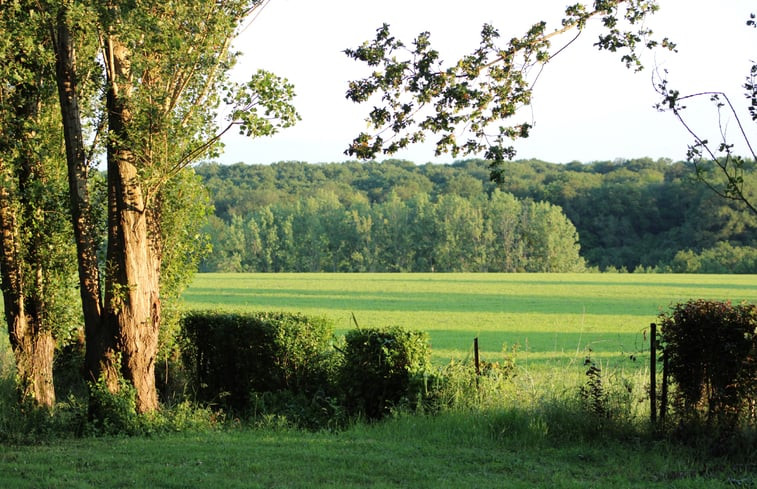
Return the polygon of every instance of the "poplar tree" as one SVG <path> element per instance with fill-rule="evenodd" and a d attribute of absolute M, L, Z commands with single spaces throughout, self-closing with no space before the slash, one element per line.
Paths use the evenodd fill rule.
<path fill-rule="evenodd" d="M 235 56 L 230 50 L 231 41 L 246 17 L 262 3 L 253 0 L 208 2 L 187 0 L 174 2 L 95 2 L 93 8 L 100 35 L 105 84 L 105 103 L 101 113 L 107 114 L 106 152 L 108 183 L 107 253 L 105 270 L 103 318 L 106 332 L 114 335 L 116 353 L 120 355 L 121 375 L 136 388 L 136 408 L 141 413 L 158 408 L 154 371 L 161 319 L 161 274 L 164 252 L 161 226 L 166 184 L 197 159 L 213 152 L 222 133 L 237 125 L 248 136 L 267 135 L 296 122 L 297 114 L 288 102 L 294 96 L 291 84 L 269 73 L 257 72 L 247 84 L 230 85 L 226 78 Z M 228 125 L 219 129 L 214 122 L 220 92 L 231 110 Z"/>
<path fill-rule="evenodd" d="M 7 59 L 10 44 L 1 45 L 10 70 L 28 70 L 31 80 L 46 79 L 48 86 L 58 86 L 57 111 L 65 147 L 71 222 L 75 237 L 86 346 L 87 380 L 104 382 L 112 393 L 117 391 L 123 378 L 135 387 L 137 412 L 149 412 L 158 407 L 154 373 L 162 314 L 161 284 L 181 280 L 182 273 L 166 273 L 166 267 L 187 262 L 174 254 L 182 235 L 174 215 L 181 210 L 180 188 L 190 189 L 185 173 L 196 160 L 216 153 L 221 134 L 234 128 L 251 137 L 271 134 L 296 122 L 298 116 L 289 102 L 294 94 L 291 84 L 269 72 L 255 72 L 248 83 L 232 84 L 226 79 L 236 56 L 230 49 L 232 39 L 251 13 L 264 4 L 257 0 L 183 1 L 46 1 L 0 0 L 10 23 L 31 16 L 44 34 L 21 33 L 21 42 L 39 49 L 48 63 L 46 73 L 41 66 L 25 66 L 26 56 Z M 104 156 L 107 172 L 107 221 L 103 237 L 90 191 L 93 169 Z M 97 250 L 104 238 L 108 243 L 105 264 L 98 263 Z M 17 93 L 30 83 L 12 80 L 2 86 Z M 222 101 L 229 115 L 220 128 L 215 120 Z M 38 105 L 48 111 L 55 106 L 49 96 Z M 2 148 L 2 162 L 16 150 Z M 13 249 L 11 241 L 3 242 L 3 252 Z M 15 121 L 19 114 L 2 113 Z M 185 242 L 195 237 L 184 234 Z"/>
<path fill-rule="evenodd" d="M 10 342 L 14 355 L 21 398 L 40 406 L 51 407 L 55 401 L 53 362 L 57 339 L 70 332 L 74 318 L 68 305 L 73 291 L 74 253 L 71 245 L 71 228 L 67 218 L 65 164 L 61 154 L 60 121 L 55 102 L 54 62 L 49 41 L 40 25 L 39 15 L 30 2 L 15 0 L 0 2 L 0 29 L 3 33 L 0 43 L 0 187 L 0 277 Z"/>

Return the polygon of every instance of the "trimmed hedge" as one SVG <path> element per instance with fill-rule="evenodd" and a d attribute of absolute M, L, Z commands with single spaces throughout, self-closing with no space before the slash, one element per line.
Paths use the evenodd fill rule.
<path fill-rule="evenodd" d="M 183 348 L 182 355 L 193 381 L 198 401 L 216 404 L 239 411 L 248 409 L 252 393 L 284 391 L 309 394 L 330 385 L 331 371 L 334 367 L 333 326 L 326 319 L 288 313 L 260 313 L 240 314 L 209 312 L 191 312 L 184 316 L 182 323 Z"/>
<path fill-rule="evenodd" d="M 343 346 L 335 348 L 332 325 L 324 319 L 286 313 L 235 314 L 210 312 L 191 312 L 184 317 L 182 323 L 182 354 L 197 400 L 254 416 L 272 414 L 282 416 L 298 425 L 318 427 L 338 424 L 345 414 L 377 419 L 388 413 L 393 406 L 422 401 L 425 394 L 425 376 L 430 367 L 430 348 L 427 334 L 419 331 L 408 331 L 398 327 L 350 330 L 345 336 Z"/>
<path fill-rule="evenodd" d="M 380 418 L 388 412 L 391 407 L 401 403 L 419 401 L 423 393 L 423 377 L 430 367 L 430 350 L 427 332 L 407 331 L 397 326 L 378 329 L 358 329 L 349 331 L 345 336 L 344 358 L 339 378 L 341 390 L 347 412 L 351 414 L 359 414 L 371 419 Z"/>

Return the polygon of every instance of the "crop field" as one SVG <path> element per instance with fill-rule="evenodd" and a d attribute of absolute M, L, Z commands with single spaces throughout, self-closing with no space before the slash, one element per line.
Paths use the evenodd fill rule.
<path fill-rule="evenodd" d="M 757 298 L 757 275 L 597 274 L 199 274 L 184 295 L 186 309 L 289 311 L 328 317 L 333 320 L 339 334 L 354 326 L 353 313 L 360 327 L 395 325 L 426 331 L 430 334 L 434 362 L 439 363 L 472 356 L 473 339 L 478 336 L 483 358 L 494 362 L 516 348 L 516 361 L 521 365 L 564 367 L 571 365 L 581 366 L 590 348 L 592 357 L 615 367 L 645 366 L 644 357 L 648 350 L 648 326 L 674 303 L 699 298 L 756 302 Z"/>

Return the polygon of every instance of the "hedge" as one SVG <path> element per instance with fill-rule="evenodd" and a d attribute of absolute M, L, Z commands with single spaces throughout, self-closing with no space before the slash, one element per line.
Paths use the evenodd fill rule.
<path fill-rule="evenodd" d="M 417 400 L 423 393 L 421 379 L 430 367 L 430 350 L 427 333 L 418 331 L 410 331 L 397 327 L 350 330 L 345 336 L 344 358 L 339 378 L 346 409 L 349 414 L 359 414 L 372 419 L 380 418 L 388 412 L 390 408 L 403 402 Z"/>
<path fill-rule="evenodd" d="M 753 416 L 754 400 L 757 393 L 757 306 L 745 303 L 734 305 L 727 301 L 703 300 L 699 299 L 675 305 L 670 313 L 660 315 L 662 343 L 672 378 L 677 389 L 678 409 L 685 423 L 701 419 L 721 427 L 732 428 L 742 415 Z"/>
<path fill-rule="evenodd" d="M 294 393 L 309 393 L 329 384 L 330 371 L 334 363 L 332 343 L 334 327 L 326 319 L 288 313 L 251 313 L 247 314 L 208 312 L 190 312 L 182 320 L 182 356 L 192 378 L 198 400 L 238 410 L 247 410 L 252 393 L 287 391 Z"/>

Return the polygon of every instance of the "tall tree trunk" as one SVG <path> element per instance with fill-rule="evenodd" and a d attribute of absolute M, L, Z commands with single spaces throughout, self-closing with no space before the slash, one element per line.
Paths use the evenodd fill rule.
<path fill-rule="evenodd" d="M 118 389 L 118 373 L 115 366 L 116 330 L 104 321 L 100 276 L 97 258 L 97 248 L 88 183 L 89 169 L 83 141 L 78 91 L 74 42 L 67 18 L 67 4 L 60 6 L 51 34 L 55 41 L 56 65 L 56 75 L 66 151 L 71 214 L 77 251 L 80 292 L 84 319 L 86 348 L 85 365 L 87 380 L 95 381 L 103 377 L 112 393 Z"/>
<path fill-rule="evenodd" d="M 106 39 L 106 55 L 109 78 L 107 104 L 110 135 L 108 149 L 108 243 L 107 258 L 109 267 L 105 287 L 106 319 L 117 328 L 124 377 L 134 385 L 137 395 L 137 412 L 148 412 L 157 409 L 158 405 L 155 376 L 155 359 L 157 354 L 160 313 L 159 285 L 148 230 L 148 217 L 134 155 L 130 148 L 128 130 L 131 117 L 129 105 L 132 86 L 128 50 L 115 35 Z"/>
<path fill-rule="evenodd" d="M 25 291 L 24 275 L 21 264 L 23 259 L 16 212 L 19 207 L 12 197 L 9 189 L 10 177 L 0 160 L 0 171 L 3 181 L 0 185 L 0 251 L 0 276 L 2 283 L 5 316 L 8 327 L 10 343 L 13 351 L 17 369 L 21 398 L 31 399 L 39 406 L 52 407 L 55 401 L 55 395 L 53 379 L 53 359 L 55 343 L 51 330 L 43 327 L 41 297 L 27 297 Z M 32 264 L 31 268 L 40 271 L 39 264 Z M 37 294 L 42 294 L 43 290 L 36 290 Z"/>
<path fill-rule="evenodd" d="M 46 222 L 46 209 L 38 193 L 39 187 L 45 185 L 45 169 L 38 150 L 38 131 L 40 127 L 41 79 L 29 79 L 15 87 L 9 101 L 14 110 L 4 125 L 13 141 L 5 139 L 2 144 L 5 153 L 15 155 L 9 168 L 4 160 L 0 161 L 0 272 L 6 320 L 8 326 L 10 343 L 14 353 L 22 398 L 33 399 L 38 405 L 50 407 L 54 404 L 53 361 L 55 342 L 49 322 L 45 317 L 47 312 L 44 262 L 42 251 L 51 243 Z"/>

